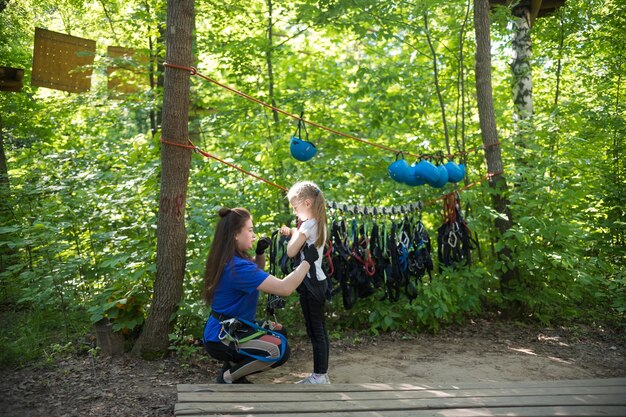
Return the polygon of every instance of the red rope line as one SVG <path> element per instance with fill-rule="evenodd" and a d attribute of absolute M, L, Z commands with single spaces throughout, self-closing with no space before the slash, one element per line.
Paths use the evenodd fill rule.
<path fill-rule="evenodd" d="M 225 161 L 211 154 L 202 150 L 196 146 L 188 139 L 188 144 L 183 144 L 169 141 L 161 137 L 160 140 L 162 143 L 181 148 L 190 149 L 208 158 L 211 158 L 254 178 L 264 182 L 287 193 L 288 189 L 273 182 L 259 176 L 231 163 Z M 483 179 L 476 181 L 456 190 L 425 202 L 424 206 L 430 205 L 440 200 L 450 198 L 450 196 L 466 190 L 487 180 L 491 180 L 496 176 L 501 175 L 505 172 L 503 171 L 492 173 L 487 173 Z"/>
<path fill-rule="evenodd" d="M 235 169 L 240 171 L 245 174 L 252 177 L 264 182 L 287 193 L 288 189 L 264 178 L 259 176 L 244 169 L 238 166 L 223 160 L 209 153 L 202 150 L 189 141 L 190 145 L 167 141 L 161 137 L 160 142 L 173 146 L 189 149 L 193 150 L 208 158 L 211 158 L 228 166 Z"/>
<path fill-rule="evenodd" d="M 299 120 L 312 126 L 373 146 L 393 152 L 397 154 L 401 153 L 421 158 L 426 158 L 451 159 L 459 155 L 466 155 L 483 149 L 485 150 L 500 145 L 499 141 L 474 148 L 467 151 L 463 151 L 450 155 L 438 155 L 424 154 L 420 155 L 404 152 L 390 147 L 365 140 L 327 127 L 304 119 L 241 92 L 197 72 L 196 68 L 176 65 L 165 62 L 163 66 L 189 71 L 191 76 L 196 75 L 223 88 L 249 100 L 278 112 L 294 119 Z M 223 160 L 202 150 L 196 146 L 188 139 L 188 144 L 184 144 L 168 141 L 161 137 L 160 141 L 169 145 L 193 150 L 208 158 L 211 158 L 243 173 L 264 182 L 281 190 L 287 192 L 288 189 L 275 183 L 250 172 L 238 166 Z M 443 199 L 446 200 L 450 199 L 452 195 L 466 190 L 487 180 L 492 180 L 494 176 L 502 175 L 505 171 L 501 171 L 494 173 L 487 173 L 483 179 L 476 181 L 456 190 L 425 202 L 424 205 L 429 205 Z"/>
<path fill-rule="evenodd" d="M 451 195 L 462 192 L 470 188 L 480 184 L 486 181 L 490 181 L 496 176 L 504 174 L 504 171 L 501 171 L 493 173 L 488 173 L 481 179 L 477 181 L 471 183 L 463 187 L 446 194 L 444 194 L 434 199 L 428 200 L 424 203 L 424 207 L 435 203 L 440 200 L 444 200 L 450 197 Z"/>
<path fill-rule="evenodd" d="M 345 133 L 336 130 L 317 123 L 312 121 L 307 120 L 276 107 L 226 85 L 215 80 L 198 72 L 196 68 L 192 67 L 182 66 L 165 62 L 163 65 L 167 67 L 189 71 L 191 76 L 196 75 L 239 96 L 289 117 L 307 124 L 332 133 L 341 136 L 372 146 L 392 152 L 396 154 L 404 154 L 415 157 L 419 159 L 452 159 L 456 156 L 466 155 L 480 150 L 499 145 L 499 141 L 493 144 L 485 145 L 448 155 L 416 154 L 406 152 L 384 145 L 373 142 Z"/>

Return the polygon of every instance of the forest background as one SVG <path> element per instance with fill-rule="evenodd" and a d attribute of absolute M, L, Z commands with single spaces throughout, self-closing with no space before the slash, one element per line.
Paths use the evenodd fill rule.
<path fill-rule="evenodd" d="M 531 29 L 534 114 L 522 122 L 516 117 L 512 94 L 511 45 L 515 19 L 511 7 L 496 7 L 491 16 L 493 97 L 513 225 L 502 235 L 493 224 L 502 215 L 494 209 L 488 182 L 477 109 L 472 2 L 431 0 L 421 1 L 222 1 L 195 1 L 194 56 L 198 71 L 277 107 L 342 132 L 413 154 L 470 152 L 460 160 L 468 166 L 467 182 L 439 189 L 408 186 L 391 181 L 386 169 L 397 155 L 309 126 L 309 136 L 320 152 L 307 164 L 294 160 L 289 153 L 289 138 L 295 130 L 295 121 L 198 78 L 193 78 L 189 106 L 189 136 L 198 147 L 285 187 L 303 178 L 317 181 L 330 201 L 382 207 L 424 202 L 422 218 L 433 239 L 442 220 L 442 195 L 478 180 L 482 182 L 459 193 L 464 208 L 471 206 L 466 218 L 482 249 L 471 266 L 448 268 L 437 265 L 432 281 L 419 283 L 417 300 L 380 301 L 370 296 L 346 311 L 337 296 L 329 307 L 328 318 L 333 338 L 340 338 L 344 328 L 372 332 L 436 332 L 442 327 L 488 313 L 507 312 L 509 318 L 547 323 L 564 322 L 623 328 L 626 298 L 624 135 L 626 131 L 623 100 L 626 6 L 622 1 L 568 1 L 554 15 L 537 19 Z M 22 92 L 0 92 L 0 133 L 4 162 L 0 195 L 0 364 L 23 364 L 61 350 L 86 349 L 82 341 L 95 322 L 107 317 L 132 347 L 150 311 L 156 267 L 157 222 L 161 176 L 160 135 L 166 6 L 165 1 L 5 1 L 0 2 L 0 65 L 26 69 Z M 192 156 L 185 215 L 187 234 L 183 295 L 171 320 L 170 349 L 179 352 L 194 350 L 209 311 L 201 298 L 203 268 L 219 206 L 245 206 L 254 214 L 257 235 L 268 235 L 293 219 L 282 191 L 196 153 Z M 90 92 L 71 93 L 30 86 L 35 26 L 97 41 Z M 119 72 L 139 90 L 123 96 L 108 88 L 108 68 L 116 63 L 107 56 L 107 46 L 131 47 L 149 58 L 126 61 L 135 71 Z M 297 333 L 304 334 L 294 297 L 278 315 Z M 514 269 L 520 273 L 505 294 L 499 289 L 503 271 Z M 510 249 L 510 260 L 497 256 L 504 247 Z"/>

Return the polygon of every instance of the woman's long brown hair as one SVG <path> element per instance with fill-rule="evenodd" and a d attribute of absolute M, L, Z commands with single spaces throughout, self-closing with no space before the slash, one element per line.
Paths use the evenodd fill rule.
<path fill-rule="evenodd" d="M 250 259 L 249 254 L 239 251 L 236 246 L 235 235 L 243 229 L 247 220 L 251 218 L 249 211 L 244 208 L 220 208 L 219 213 L 220 219 L 217 225 L 211 247 L 208 254 L 205 269 L 203 298 L 208 306 L 211 304 L 217 285 L 226 265 L 231 262 L 235 255 L 243 258 Z"/>

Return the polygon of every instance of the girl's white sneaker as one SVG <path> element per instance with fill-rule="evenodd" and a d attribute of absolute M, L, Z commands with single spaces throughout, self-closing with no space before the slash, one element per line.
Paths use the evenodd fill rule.
<path fill-rule="evenodd" d="M 302 380 L 298 381 L 297 384 L 330 384 L 330 380 L 328 376 L 328 374 L 320 374 L 312 373 L 307 377 Z"/>

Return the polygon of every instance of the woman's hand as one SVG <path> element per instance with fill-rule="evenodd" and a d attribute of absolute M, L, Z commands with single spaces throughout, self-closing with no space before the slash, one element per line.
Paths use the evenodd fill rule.
<path fill-rule="evenodd" d="M 313 267 L 314 263 L 319 259 L 319 254 L 318 250 L 313 243 L 309 245 L 306 245 L 303 251 L 304 260 L 306 261 Z"/>
<path fill-rule="evenodd" d="M 258 240 L 255 252 L 256 255 L 263 255 L 268 247 L 270 246 L 271 242 L 271 241 L 268 237 L 264 237 Z"/>

